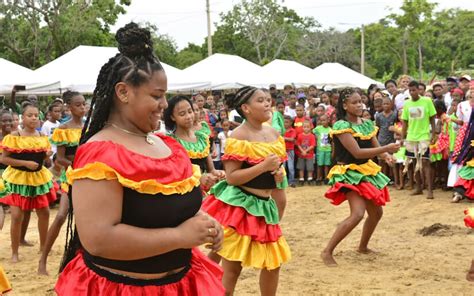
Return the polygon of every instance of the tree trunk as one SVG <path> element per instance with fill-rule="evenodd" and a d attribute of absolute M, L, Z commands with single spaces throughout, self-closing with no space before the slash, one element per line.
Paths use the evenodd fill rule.
<path fill-rule="evenodd" d="M 407 32 L 406 28 L 403 35 L 402 47 L 403 53 L 403 74 L 407 74 L 408 72 L 407 52 L 407 50 L 408 30 Z"/>
<path fill-rule="evenodd" d="M 419 81 L 422 81 L 423 77 L 423 59 L 422 50 L 422 46 L 421 39 L 418 43 L 418 47 L 419 63 Z"/>

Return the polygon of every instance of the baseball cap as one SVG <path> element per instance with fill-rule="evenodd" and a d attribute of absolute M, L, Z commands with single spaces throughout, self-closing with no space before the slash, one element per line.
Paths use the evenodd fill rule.
<path fill-rule="evenodd" d="M 434 88 L 436 86 L 441 86 L 442 88 L 442 86 L 441 82 L 437 81 L 439 82 L 434 82 L 431 86 L 431 88 Z"/>
<path fill-rule="evenodd" d="M 446 80 L 448 83 L 449 81 L 457 83 L 457 81 L 456 77 L 447 77 Z"/>
<path fill-rule="evenodd" d="M 300 93 L 297 95 L 297 99 L 306 99 L 306 95 L 304 93 Z"/>
<path fill-rule="evenodd" d="M 273 89 L 271 88 L 276 89 L 276 85 L 274 84 L 270 84 L 269 87 L 269 89 Z"/>
<path fill-rule="evenodd" d="M 459 80 L 460 80 L 460 81 L 464 79 L 469 81 L 473 80 L 471 78 L 471 76 L 470 76 L 466 74 L 466 75 L 461 76 Z"/>

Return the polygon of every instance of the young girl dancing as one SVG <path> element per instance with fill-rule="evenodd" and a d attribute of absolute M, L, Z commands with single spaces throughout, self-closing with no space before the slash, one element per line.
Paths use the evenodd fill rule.
<path fill-rule="evenodd" d="M 71 229 L 73 225 L 71 211 L 68 217 L 68 233 L 70 237 L 55 290 L 58 295 L 198 295 L 224 295 L 224 290 L 221 281 L 222 270 L 198 250 L 197 246 L 205 244 L 212 250 L 219 250 L 222 240 L 222 229 L 214 219 L 200 211 L 202 196 L 199 186 L 200 168 L 192 165 L 183 147 L 170 137 L 152 134 L 158 127 L 159 114 L 167 107 L 167 78 L 162 66 L 153 53 L 153 45 L 150 32 L 131 23 L 117 31 L 117 37 L 119 53 L 108 61 L 100 70 L 90 109 L 72 168 L 66 173 L 71 187 L 68 197 L 72 198 L 71 208 L 74 212 L 75 230 Z"/>
<path fill-rule="evenodd" d="M 57 145 L 57 162 L 64 168 L 60 177 L 61 189 L 63 192 L 60 197 L 60 205 L 56 216 L 48 231 L 45 244 L 39 261 L 38 274 L 43 275 L 49 275 L 46 268 L 48 255 L 57 237 L 62 226 L 66 220 L 69 204 L 67 194 L 69 190 L 69 186 L 66 177 L 66 171 L 72 164 L 80 139 L 83 126 L 83 118 L 85 114 L 86 101 L 80 93 L 72 91 L 66 91 L 63 96 L 65 102 L 71 112 L 72 119 L 55 129 L 50 140 L 52 144 Z"/>
<path fill-rule="evenodd" d="M 358 250 L 362 253 L 372 252 L 368 247 L 369 240 L 383 214 L 382 206 L 390 200 L 387 185 L 391 179 L 381 173 L 381 168 L 370 159 L 378 156 L 391 165 L 395 160 L 388 154 L 396 152 L 399 148 L 399 144 L 393 143 L 380 147 L 377 138 L 377 129 L 371 120 L 362 120 L 363 103 L 360 96 L 353 88 L 348 88 L 341 91 L 337 107 L 338 119 L 331 132 L 334 141 L 335 157 L 336 164 L 328 173 L 329 183 L 332 187 L 324 194 L 334 205 L 338 205 L 347 199 L 350 206 L 350 216 L 341 222 L 321 255 L 323 262 L 328 266 L 338 266 L 332 255 L 336 246 L 360 223 L 366 211 L 369 215 L 364 224 L 362 235 Z"/>
<path fill-rule="evenodd" d="M 253 87 L 244 87 L 239 89 L 234 98 L 230 102 L 240 115 L 245 118 L 245 122 L 234 130 L 226 142 L 225 152 L 222 158 L 225 165 L 226 179 L 216 184 L 211 190 L 211 194 L 204 200 L 203 209 L 216 219 L 224 228 L 224 240 L 222 248 L 218 253 L 222 258 L 222 264 L 224 271 L 223 283 L 228 295 L 232 295 L 241 272 L 242 267 L 253 267 L 261 269 L 260 278 L 260 289 L 262 295 L 275 295 L 278 284 L 280 266 L 289 260 L 291 256 L 289 248 L 279 226 L 279 216 L 277 206 L 271 195 L 272 191 L 283 181 L 284 175 L 282 165 L 286 159 L 285 145 L 284 140 L 275 129 L 265 124 L 272 117 L 271 100 L 263 91 Z"/>
<path fill-rule="evenodd" d="M 225 172 L 215 169 L 210 153 L 210 143 L 209 134 L 204 132 L 194 130 L 193 125 L 196 114 L 191 102 L 186 96 L 176 96 L 169 100 L 168 107 L 164 112 L 164 119 L 167 130 L 172 132 L 172 136 L 185 148 L 192 163 L 199 166 L 202 173 L 201 182 L 204 192 L 210 188 L 220 179 L 225 178 Z"/>
<path fill-rule="evenodd" d="M 36 130 L 39 123 L 39 112 L 37 107 L 30 104 L 25 104 L 22 112 L 23 122 L 23 130 L 11 133 L 3 138 L 2 145 L 3 149 L 2 158 L 2 163 L 8 165 L 3 174 L 3 178 L 6 188 L 10 194 L 1 199 L 0 202 L 5 204 L 10 205 L 11 215 L 11 234 L 12 262 L 19 262 L 18 252 L 21 233 L 21 227 L 24 211 L 30 211 L 35 209 L 38 217 L 38 225 L 40 240 L 40 250 L 43 250 L 49 223 L 49 203 L 56 201 L 56 193 L 53 187 L 52 176 L 51 172 L 43 165 L 44 160 L 49 157 L 50 145 L 48 137 L 44 136 Z"/>

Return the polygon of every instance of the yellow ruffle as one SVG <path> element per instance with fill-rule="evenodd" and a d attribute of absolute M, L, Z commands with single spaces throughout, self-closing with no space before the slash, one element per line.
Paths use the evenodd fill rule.
<path fill-rule="evenodd" d="M 71 143 L 69 144 L 79 143 L 82 131 L 82 129 L 68 129 L 56 128 L 53 133 L 51 137 L 51 141 L 58 143 Z"/>
<path fill-rule="evenodd" d="M 0 295 L 3 293 L 5 293 L 11 290 L 11 286 L 2 267 L 0 265 Z"/>
<path fill-rule="evenodd" d="M 186 150 L 188 155 L 191 159 L 201 159 L 207 157 L 210 153 L 210 142 L 208 139 L 206 148 L 202 151 L 201 152 L 197 152 L 190 150 Z"/>
<path fill-rule="evenodd" d="M 274 154 L 281 158 L 286 158 L 286 151 L 284 138 L 280 136 L 276 141 L 268 143 L 264 142 L 252 142 L 244 140 L 240 140 L 233 138 L 228 138 L 226 141 L 225 150 L 224 154 L 232 155 L 249 158 L 255 160 L 267 158 L 266 157 L 271 154 Z"/>
<path fill-rule="evenodd" d="M 474 158 L 472 159 L 468 162 L 467 161 L 466 166 L 474 167 Z"/>
<path fill-rule="evenodd" d="M 43 166 L 40 171 L 33 172 L 25 171 L 14 168 L 10 166 L 3 172 L 2 178 L 6 181 L 13 184 L 20 185 L 37 186 L 46 184 L 52 180 L 53 176 L 51 172 Z"/>
<path fill-rule="evenodd" d="M 60 187 L 63 192 L 68 193 L 69 191 L 69 185 L 66 183 L 61 183 Z"/>
<path fill-rule="evenodd" d="M 6 148 L 21 150 L 42 150 L 46 151 L 50 149 L 51 145 L 47 136 L 20 136 L 8 135 L 3 138 L 2 145 L 5 149 Z"/>
<path fill-rule="evenodd" d="M 350 128 L 338 130 L 334 130 L 330 131 L 330 136 L 346 133 L 348 133 L 352 134 L 353 137 L 357 137 L 361 139 L 362 140 L 368 140 L 377 135 L 378 129 L 378 128 L 379 127 L 375 126 L 373 131 L 370 133 L 366 135 L 365 135 L 361 133 L 357 132 Z"/>
<path fill-rule="evenodd" d="M 77 169 L 68 168 L 67 173 L 66 173 L 69 184 L 73 184 L 74 181 L 79 179 L 106 180 L 117 180 L 123 186 L 145 194 L 156 194 L 160 193 L 165 195 L 178 194 L 184 194 L 192 191 L 194 187 L 199 186 L 199 182 L 201 175 L 199 166 L 193 165 L 193 175 L 186 179 L 168 184 L 163 184 L 151 179 L 137 182 L 126 178 L 120 175 L 117 171 L 105 164 L 100 162 L 95 162 L 86 165 L 83 168 Z"/>
<path fill-rule="evenodd" d="M 365 163 L 360 165 L 356 164 L 340 165 L 335 165 L 333 166 L 328 174 L 327 178 L 329 179 L 334 175 L 340 175 L 345 174 L 347 170 L 355 170 L 365 175 L 370 175 L 374 176 L 375 175 L 381 171 L 381 167 L 379 166 L 371 160 L 369 160 L 369 161 Z"/>
<path fill-rule="evenodd" d="M 224 240 L 222 250 L 217 253 L 229 261 L 239 261 L 243 267 L 252 267 L 262 269 L 272 270 L 280 267 L 283 263 L 288 262 L 291 258 L 291 253 L 288 245 L 284 237 L 282 235 L 276 242 L 266 243 L 261 243 L 256 241 L 252 241 L 250 236 L 239 235 L 233 228 L 224 228 Z"/>
<path fill-rule="evenodd" d="M 3 179 L 0 179 L 0 192 L 1 192 L 5 191 L 5 187 L 4 184 Z"/>

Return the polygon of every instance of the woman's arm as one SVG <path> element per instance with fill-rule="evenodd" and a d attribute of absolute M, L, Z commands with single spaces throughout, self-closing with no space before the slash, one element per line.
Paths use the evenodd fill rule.
<path fill-rule="evenodd" d="M 66 169 L 73 164 L 72 163 L 69 159 L 67 159 L 65 155 L 66 147 L 67 146 L 57 146 L 57 159 L 58 163 Z"/>
<path fill-rule="evenodd" d="M 117 260 L 136 260 L 158 255 L 182 248 L 191 248 L 206 243 L 212 243 L 217 233 L 209 230 L 216 225 L 205 215 L 197 215 L 174 228 L 167 228 L 151 229 L 137 227 L 121 223 L 123 196 L 123 187 L 116 180 L 108 181 L 104 180 L 98 181 L 87 179 L 74 181 L 74 189 L 72 195 L 76 226 L 84 248 L 92 255 Z"/>
<path fill-rule="evenodd" d="M 15 159 L 15 158 L 10 157 L 11 153 L 11 152 L 4 150 L 3 150 L 1 158 L 1 162 L 6 165 L 17 167 L 19 167 L 23 166 L 33 170 L 37 168 L 39 164 L 33 161 Z"/>
<path fill-rule="evenodd" d="M 391 152 L 389 148 L 392 144 L 386 146 L 380 147 L 381 146 L 370 148 L 360 148 L 356 140 L 351 134 L 347 133 L 341 133 L 343 134 L 336 135 L 341 143 L 355 158 L 360 159 L 369 159 L 375 157 L 380 154 L 387 152 Z M 392 145 L 397 145 L 396 143 Z M 377 143 L 378 145 L 378 140 Z"/>
<path fill-rule="evenodd" d="M 274 171 L 278 169 L 280 165 L 280 160 L 278 156 L 272 154 L 267 156 L 265 160 L 256 165 L 249 167 L 250 168 L 241 169 L 242 163 L 243 162 L 230 160 L 224 161 L 225 165 L 224 165 L 228 184 L 235 186 L 238 186 L 246 183 L 260 175 L 268 171 Z"/>

